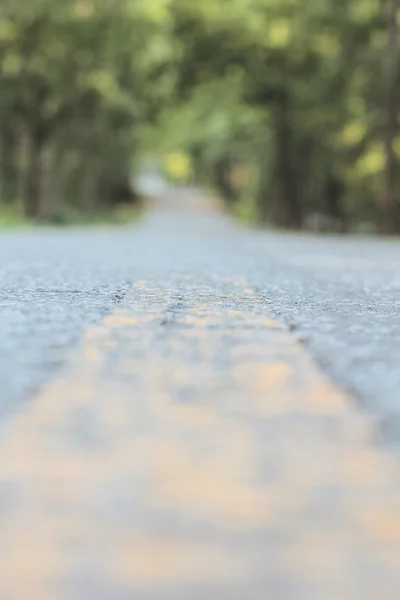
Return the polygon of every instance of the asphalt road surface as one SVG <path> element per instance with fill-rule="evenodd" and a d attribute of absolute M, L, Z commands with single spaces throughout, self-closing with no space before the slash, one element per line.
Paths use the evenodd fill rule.
<path fill-rule="evenodd" d="M 135 227 L 7 232 L 0 236 L 0 415 L 0 600 L 225 600 L 379 600 L 397 600 L 400 594 L 400 476 L 397 451 L 400 443 L 400 242 L 387 240 L 334 238 L 252 231 L 233 223 L 199 193 L 176 190 Z"/>

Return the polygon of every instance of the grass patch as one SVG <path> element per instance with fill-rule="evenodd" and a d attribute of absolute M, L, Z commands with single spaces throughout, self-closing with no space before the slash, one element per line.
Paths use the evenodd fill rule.
<path fill-rule="evenodd" d="M 31 221 L 25 217 L 17 206 L 0 206 L 0 230 L 5 229 L 14 229 L 26 227 L 43 226 L 54 226 L 58 227 L 79 226 L 94 227 L 98 226 L 117 225 L 121 226 L 134 224 L 140 219 L 142 212 L 140 208 L 127 205 L 118 207 L 110 211 L 105 211 L 89 215 L 83 213 L 72 207 L 64 205 L 59 207 L 52 217 L 47 219 L 41 219 L 35 222 Z"/>
<path fill-rule="evenodd" d="M 0 206 L 0 229 L 27 227 L 31 225 L 29 221 L 25 218 L 18 207 L 14 206 Z"/>

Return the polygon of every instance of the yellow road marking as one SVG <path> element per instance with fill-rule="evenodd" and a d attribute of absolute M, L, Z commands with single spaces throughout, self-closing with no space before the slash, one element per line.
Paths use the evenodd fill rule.
<path fill-rule="evenodd" d="M 371 445 L 373 421 L 353 409 L 344 393 L 332 386 L 282 324 L 270 319 L 263 307 L 247 307 L 252 290 L 241 288 L 244 310 L 225 310 L 216 299 L 185 307 L 171 326 L 162 327 L 169 290 L 150 289 L 141 281 L 125 304 L 88 332 L 66 368 L 26 409 L 13 417 L 0 447 L 0 498 L 2 505 L 0 548 L 0 599 L 10 600 L 55 600 L 75 597 L 66 589 L 65 582 L 84 576 L 102 585 L 135 592 L 142 586 L 161 591 L 171 584 L 205 583 L 226 584 L 251 582 L 263 574 L 263 553 L 274 556 L 277 568 L 306 590 L 342 578 L 345 587 L 330 588 L 330 598 L 344 599 L 346 589 L 354 589 L 352 600 L 375 598 L 367 590 L 357 595 L 357 569 L 350 568 L 354 547 L 370 563 L 395 578 L 400 564 L 400 490 L 398 469 L 389 456 Z M 332 488 L 337 500 L 323 496 L 324 488 Z M 275 549 L 274 534 L 286 541 Z"/>

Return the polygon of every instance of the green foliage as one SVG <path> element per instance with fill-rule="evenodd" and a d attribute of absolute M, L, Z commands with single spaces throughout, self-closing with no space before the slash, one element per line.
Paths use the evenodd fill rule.
<path fill-rule="evenodd" d="M 388 205 L 383 184 L 390 149 L 398 156 L 400 148 L 397 126 L 400 80 L 399 55 L 395 57 L 391 82 L 397 91 L 391 110 L 395 113 L 390 131 L 384 131 L 387 115 L 384 104 L 385 84 L 383 74 L 387 65 L 388 23 L 382 8 L 376 0 L 255 0 L 201 0 L 192 4 L 182 0 L 172 0 L 175 31 L 180 45 L 181 62 L 179 76 L 178 95 L 191 115 L 191 125 L 185 125 L 187 148 L 193 149 L 201 166 L 202 175 L 212 180 L 226 193 L 226 173 L 221 183 L 221 161 L 230 172 L 241 163 L 258 167 L 258 217 L 284 226 L 303 227 L 314 213 L 326 214 L 342 231 L 365 217 L 378 223 Z M 247 186 L 229 197 L 239 200 L 252 197 Z M 400 188 L 397 184 L 392 202 L 399 207 Z M 386 0 L 387 11 L 395 0 Z"/>
<path fill-rule="evenodd" d="M 365 219 L 382 224 L 386 230 L 400 228 L 400 205 L 398 108 L 400 97 L 399 13 L 396 0 L 265 0 L 45 0 L 0 0 L 0 202 L 5 206 L 20 204 L 26 217 L 56 220 L 73 213 L 102 214 L 116 203 L 129 199 L 128 187 L 133 167 L 142 154 L 158 155 L 174 180 L 190 177 L 219 189 L 235 214 L 287 227 L 304 228 L 317 213 L 331 220 L 333 228 L 344 230 Z"/>
<path fill-rule="evenodd" d="M 20 200 L 28 217 L 50 218 L 59 211 L 58 204 L 72 198 L 74 206 L 85 212 L 92 212 L 115 200 L 115 189 L 128 184 L 135 151 L 140 142 L 142 124 L 153 122 L 169 97 L 173 79 L 173 57 L 169 34 L 169 22 L 162 2 L 158 0 L 147 2 L 128 0 L 73 0 L 66 2 L 59 0 L 0 0 L 0 83 L 1 153 L 0 176 L 3 182 L 1 202 Z"/>

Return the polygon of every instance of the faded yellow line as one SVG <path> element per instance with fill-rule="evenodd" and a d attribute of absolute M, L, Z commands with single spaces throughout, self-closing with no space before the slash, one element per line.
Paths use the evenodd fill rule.
<path fill-rule="evenodd" d="M 264 308 L 248 299 L 255 295 L 238 280 L 235 301 L 243 310 L 225 310 L 216 298 L 187 305 L 170 327 L 161 327 L 170 289 L 149 289 L 145 282 L 138 284 L 124 305 L 87 333 L 65 369 L 26 409 L 13 417 L 0 447 L 0 599 L 10 600 L 53 600 L 75 598 L 76 580 L 97 581 L 99 588 L 135 593 L 144 588 L 154 590 L 154 598 L 171 598 L 168 586 L 193 584 L 240 585 L 262 579 L 267 558 L 273 556 L 273 568 L 295 582 L 300 596 L 329 587 L 329 598 L 343 600 L 350 589 L 352 600 L 376 600 L 375 589 L 361 586 L 362 570 L 352 562 L 357 551 L 357 560 L 382 570 L 382 598 L 393 599 L 384 586 L 400 584 L 400 478 L 392 458 L 372 445 L 373 419 L 354 410 L 345 395 L 328 381 L 282 324 L 271 319 Z M 323 494 L 329 488 L 334 496 Z"/>

